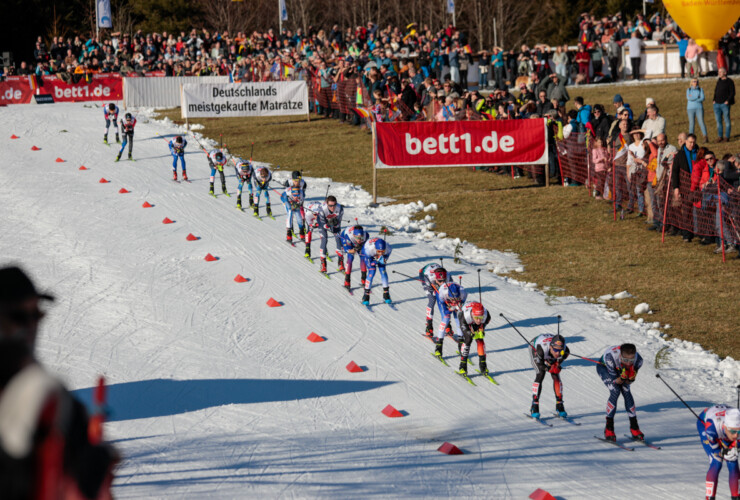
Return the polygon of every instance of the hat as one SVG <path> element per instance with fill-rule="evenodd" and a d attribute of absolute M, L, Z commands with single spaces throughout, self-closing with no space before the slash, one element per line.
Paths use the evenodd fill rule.
<path fill-rule="evenodd" d="M 646 106 L 650 105 L 651 104 L 655 104 L 654 98 L 648 97 L 646 99 Z"/>
<path fill-rule="evenodd" d="M 26 274 L 19 267 L 8 267 L 0 269 L 0 304 L 4 304 L 17 303 L 33 297 L 48 300 L 54 300 L 53 296 L 46 294 L 39 293 L 35 288 L 33 284 Z"/>
<path fill-rule="evenodd" d="M 445 97 L 445 92 L 443 90 L 439 90 L 437 93 L 437 97 Z"/>
<path fill-rule="evenodd" d="M 627 111 L 627 108 L 623 106 L 620 106 L 617 110 L 617 114 L 619 114 L 623 112 L 623 111 Z"/>
<path fill-rule="evenodd" d="M 733 408 L 726 411 L 725 416 L 725 423 L 724 421 L 725 426 L 730 428 L 739 429 L 740 427 L 740 410 L 736 409 L 737 408 Z"/>
<path fill-rule="evenodd" d="M 630 136 L 631 135 L 637 133 L 639 133 L 645 136 L 646 132 L 644 129 L 635 128 L 629 131 Z"/>
<path fill-rule="evenodd" d="M 619 102 L 623 102 L 622 96 L 620 94 L 616 94 L 613 99 L 614 104 L 615 103 Z"/>

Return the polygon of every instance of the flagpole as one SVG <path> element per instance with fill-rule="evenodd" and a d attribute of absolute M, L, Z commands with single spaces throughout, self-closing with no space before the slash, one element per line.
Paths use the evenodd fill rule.
<path fill-rule="evenodd" d="M 95 16 L 96 36 L 96 42 L 99 38 L 99 23 L 98 2 L 99 1 L 95 0 Z"/>
<path fill-rule="evenodd" d="M 278 4 L 279 22 L 279 30 L 278 37 L 280 37 L 282 32 L 282 15 L 281 0 L 278 0 Z"/>

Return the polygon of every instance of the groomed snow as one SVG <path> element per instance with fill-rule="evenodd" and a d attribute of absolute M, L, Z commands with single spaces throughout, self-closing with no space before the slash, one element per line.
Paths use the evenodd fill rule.
<path fill-rule="evenodd" d="M 655 376 L 656 370 L 698 411 L 715 402 L 735 403 L 740 364 L 718 357 L 689 342 L 664 340 L 661 325 L 642 318 L 625 320 L 602 304 L 589 304 L 570 297 L 553 299 L 532 284 L 490 273 L 521 269 L 516 254 L 479 250 L 464 243 L 459 265 L 451 257 L 458 242 L 432 232 L 435 207 L 413 204 L 369 208 L 369 193 L 354 186 L 332 183 L 331 191 L 346 206 L 346 219 L 357 217 L 374 236 L 383 224 L 395 232 L 388 240 L 394 248 L 389 268 L 413 276 L 423 264 L 445 257 L 445 264 L 477 298 L 477 269 L 481 276 L 483 301 L 494 316 L 486 337 L 490 365 L 499 387 L 477 377 L 473 388 L 430 356 L 433 346 L 423 335 L 425 300 L 416 282 L 391 273 L 391 291 L 397 310 L 380 303 L 377 278 L 370 312 L 342 288 L 335 264 L 330 264 L 332 280 L 323 279 L 298 249 L 285 244 L 284 212 L 272 193 L 277 222 L 235 211 L 235 197 L 208 197 L 208 171 L 204 156 L 191 140 L 186 158 L 192 183 L 173 183 L 165 137 L 174 135 L 176 126 L 139 117 L 132 162 L 114 163 L 115 147 L 102 145 L 103 119 L 99 106 L 79 104 L 0 107 L 0 139 L 3 143 L 0 173 L 0 263 L 18 262 L 29 270 L 41 288 L 59 297 L 49 310 L 38 346 L 39 357 L 87 401 L 98 373 L 107 375 L 112 413 L 105 433 L 125 456 L 114 483 L 117 498 L 213 498 L 398 497 L 525 498 L 538 487 L 562 498 L 701 498 L 707 463 L 692 416 Z M 550 429 L 524 418 L 530 402 L 533 371 L 522 339 L 498 315 L 502 311 L 527 338 L 556 330 L 556 314 L 563 315 L 561 328 L 573 353 L 598 358 L 607 346 L 633 341 L 646 362 L 633 387 L 642 429 L 663 451 L 638 447 L 631 454 L 593 439 L 602 433 L 607 392 L 590 362 L 571 357 L 563 372 L 566 409 L 583 424 L 579 427 L 556 421 Z M 330 179 L 307 179 L 309 200 L 320 200 Z M 541 408 L 548 416 L 554 405 L 551 384 L 547 378 Z M 435 451 L 445 440 L 466 452 L 452 457 Z M 621 401 L 616 423 L 619 438 L 628 430 Z M 408 415 L 389 419 L 380 412 L 388 403 Z M 722 472 L 718 498 L 729 498 L 726 472 Z M 352 374 L 344 368 L 351 360 L 368 370 Z M 327 339 L 319 344 L 305 340 L 312 331 Z M 233 195 L 237 183 L 229 168 L 227 184 Z M 277 309 L 265 306 L 271 297 L 285 304 Z M 239 273 L 250 280 L 240 285 L 232 280 Z M 216 262 L 203 261 L 207 252 L 219 258 Z M 446 356 L 455 353 L 448 339 Z M 201 238 L 187 242 L 188 232 Z"/>

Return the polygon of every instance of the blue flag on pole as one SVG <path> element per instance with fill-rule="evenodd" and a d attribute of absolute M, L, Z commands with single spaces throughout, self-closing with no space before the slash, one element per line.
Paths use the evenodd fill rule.
<path fill-rule="evenodd" d="M 112 17 L 110 4 L 110 0 L 96 0 L 97 4 L 97 26 L 100 28 L 112 28 Z"/>
<path fill-rule="evenodd" d="M 455 12 L 455 4 L 454 0 L 447 0 L 447 13 L 452 14 L 456 13 Z"/>
<path fill-rule="evenodd" d="M 286 2 L 285 0 L 280 0 L 280 13 L 281 19 L 282 21 L 286 21 L 288 20 L 288 16 Z"/>

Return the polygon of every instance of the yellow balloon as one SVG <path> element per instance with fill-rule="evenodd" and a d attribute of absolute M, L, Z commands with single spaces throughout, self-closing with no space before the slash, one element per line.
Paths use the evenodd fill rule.
<path fill-rule="evenodd" d="M 663 0 L 663 4 L 673 19 L 685 33 L 695 40 L 697 44 L 710 51 L 717 49 L 717 42 L 740 17 L 740 0 Z"/>

